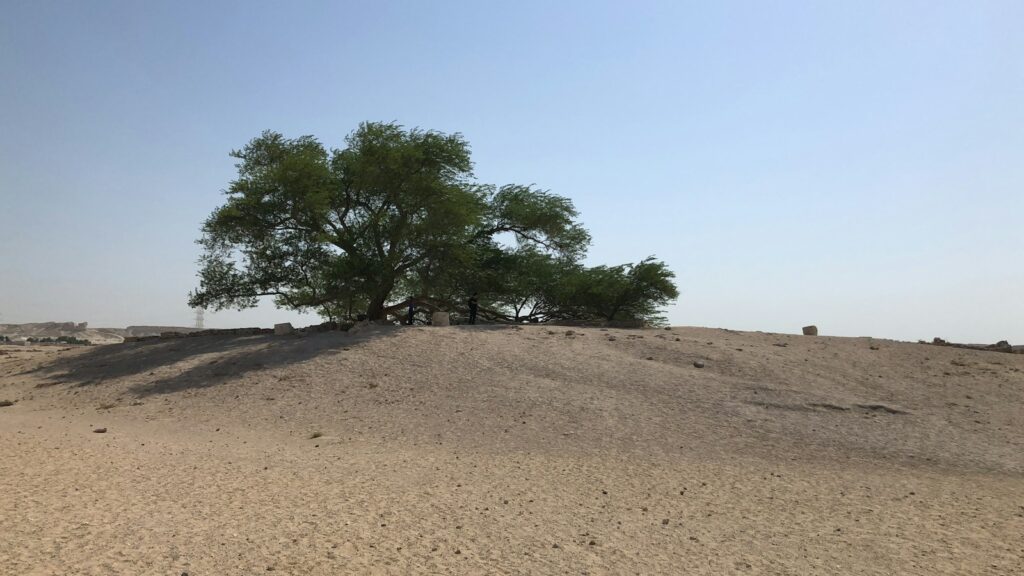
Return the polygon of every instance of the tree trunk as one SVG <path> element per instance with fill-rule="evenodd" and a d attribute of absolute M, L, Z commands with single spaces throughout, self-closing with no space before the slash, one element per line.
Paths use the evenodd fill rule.
<path fill-rule="evenodd" d="M 384 304 L 387 297 L 375 297 L 370 300 L 367 312 L 367 316 L 368 320 L 373 321 L 381 320 L 385 318 Z"/>
<path fill-rule="evenodd" d="M 389 286 L 377 292 L 369 301 L 367 313 L 367 318 L 372 321 L 381 320 L 385 319 L 386 315 L 385 309 L 385 305 L 393 287 Z"/>

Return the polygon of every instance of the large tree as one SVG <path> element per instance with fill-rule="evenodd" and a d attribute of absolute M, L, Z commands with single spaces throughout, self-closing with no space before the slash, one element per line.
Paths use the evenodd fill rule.
<path fill-rule="evenodd" d="M 580 258 L 589 242 L 589 235 L 575 219 L 577 214 L 570 200 L 528 186 L 512 185 L 497 187 L 475 183 L 468 145 L 461 135 L 411 129 L 388 123 L 365 123 L 346 138 L 346 148 L 329 150 L 311 136 L 289 139 L 269 130 L 232 155 L 238 159 L 238 176 L 226 190 L 227 200 L 203 225 L 200 287 L 190 295 L 189 305 L 213 309 L 253 307 L 261 296 L 273 296 L 280 307 L 315 310 L 327 316 L 360 309 L 372 320 L 384 317 L 389 303 L 408 298 L 453 304 L 484 279 L 479 265 L 489 257 L 513 251 L 498 240 L 511 237 L 520 251 L 533 249 L 569 262 Z"/>

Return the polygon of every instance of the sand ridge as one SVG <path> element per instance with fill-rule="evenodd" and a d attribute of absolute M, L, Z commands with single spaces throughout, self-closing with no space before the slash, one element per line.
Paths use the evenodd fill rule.
<path fill-rule="evenodd" d="M 17 402 L 0 410 L 0 437 L 9 454 L 0 463 L 1 567 L 18 574 L 160 574 L 517 573 L 1011 574 L 1022 570 L 1024 521 L 1024 356 L 952 349 L 880 340 L 795 336 L 706 329 L 622 330 L 479 326 L 443 328 L 377 328 L 364 334 L 196 338 L 78 349 L 21 350 L 0 357 L 0 396 Z"/>

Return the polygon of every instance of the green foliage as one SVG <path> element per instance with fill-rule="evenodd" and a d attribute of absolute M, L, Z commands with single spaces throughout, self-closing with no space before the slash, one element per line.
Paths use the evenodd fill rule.
<path fill-rule="evenodd" d="M 663 263 L 649 257 L 638 263 L 615 266 L 599 266 L 580 270 L 566 279 L 561 295 L 563 308 L 571 316 L 579 318 L 598 318 L 609 321 L 618 320 L 643 320 L 655 324 L 663 323 L 664 319 L 659 313 L 659 309 L 678 298 L 678 291 L 673 281 L 674 273 Z"/>
<path fill-rule="evenodd" d="M 515 250 L 493 250 L 487 258 L 477 265 L 481 278 L 476 285 L 481 287 L 484 305 L 490 310 L 488 315 L 495 319 L 515 322 L 545 320 L 562 317 L 560 291 L 565 280 L 581 267 L 570 258 L 557 256 L 533 247 L 522 247 Z"/>
<path fill-rule="evenodd" d="M 328 150 L 312 136 L 289 139 L 268 130 L 231 155 L 238 159 L 238 176 L 227 189 L 227 201 L 204 222 L 198 289 L 190 294 L 189 306 L 215 309 L 252 307 L 261 296 L 273 296 L 278 306 L 301 310 L 313 310 L 330 319 L 350 318 L 360 312 L 375 320 L 392 311 L 402 313 L 408 300 L 429 308 L 459 309 L 470 292 L 481 293 L 481 317 L 498 321 L 590 316 L 616 318 L 630 315 L 651 316 L 658 305 L 676 296 L 670 274 L 662 276 L 661 291 L 650 287 L 658 283 L 638 272 L 659 264 L 649 260 L 634 266 L 586 270 L 577 263 L 591 240 L 570 200 L 527 185 L 481 185 L 474 181 L 468 143 L 459 135 L 411 129 L 388 123 L 364 123 L 346 138 L 346 148 Z"/>

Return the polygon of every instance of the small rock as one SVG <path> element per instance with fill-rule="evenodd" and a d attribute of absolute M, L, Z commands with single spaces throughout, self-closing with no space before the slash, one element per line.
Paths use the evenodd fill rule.
<path fill-rule="evenodd" d="M 802 328 L 803 335 L 814 336 L 818 336 L 818 328 L 814 325 L 810 325 Z"/>
<path fill-rule="evenodd" d="M 699 368 L 704 368 L 705 366 L 704 362 L 700 361 L 694 361 L 693 364 L 694 367 Z"/>
<path fill-rule="evenodd" d="M 661 523 L 663 524 L 661 525 L 668 525 L 670 521 L 666 518 L 667 519 L 663 519 Z"/>
<path fill-rule="evenodd" d="M 95 433 L 105 433 L 107 432 L 107 428 L 103 427 L 101 428 L 97 428 L 92 431 Z"/>
<path fill-rule="evenodd" d="M 291 323 L 282 323 L 274 325 L 274 335 L 286 335 L 291 334 L 295 331 Z"/>
<path fill-rule="evenodd" d="M 590 546 L 594 546 L 596 545 L 596 541 L 594 540 L 590 540 L 589 543 Z"/>
<path fill-rule="evenodd" d="M 0 407 L 8 407 L 14 405 L 14 401 L 7 400 L 3 400 L 1 401 L 0 402 Z"/>
<path fill-rule="evenodd" d="M 554 549 L 557 549 L 561 547 L 556 543 L 552 545 L 553 550 Z"/>
<path fill-rule="evenodd" d="M 669 331 L 671 330 L 671 327 L 666 326 L 664 329 L 664 330 Z"/>
<path fill-rule="evenodd" d="M 654 357 L 653 356 L 649 356 L 645 358 L 648 360 L 654 360 Z"/>

